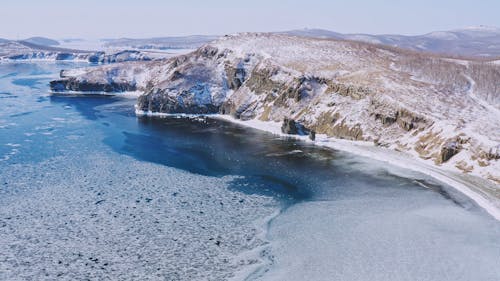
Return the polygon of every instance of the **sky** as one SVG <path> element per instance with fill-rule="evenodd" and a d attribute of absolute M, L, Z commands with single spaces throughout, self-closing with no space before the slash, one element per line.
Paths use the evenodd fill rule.
<path fill-rule="evenodd" d="M 398 34 L 414 35 L 439 30 L 447 30 L 471 26 L 483 25 L 500 27 L 500 0 L 307 0 L 291 0 L 287 1 L 269 0 L 181 0 L 177 1 L 169 0 L 43 0 L 1 0 L 0 5 L 0 38 L 19 39 L 35 36 L 44 36 L 58 39 L 67 38 L 117 38 L 122 37 L 139 38 L 196 34 L 217 35 L 251 31 L 280 31 L 307 28 L 320 28 L 345 33 Z"/>

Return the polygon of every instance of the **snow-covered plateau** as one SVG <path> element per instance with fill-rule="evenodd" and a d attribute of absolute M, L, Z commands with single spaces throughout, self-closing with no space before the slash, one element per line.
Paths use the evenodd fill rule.
<path fill-rule="evenodd" d="M 273 132 L 306 136 L 320 144 L 335 143 L 334 147 L 384 159 L 396 153 L 399 160 L 391 163 L 406 163 L 409 168 L 422 170 L 424 166 L 437 178 L 453 185 L 472 198 L 496 217 L 500 218 L 500 85 L 500 65 L 492 61 L 455 59 L 366 43 L 262 33 L 246 33 L 224 37 L 203 46 L 191 53 L 167 59 L 147 62 L 129 62 L 61 72 L 61 79 L 50 82 L 54 92 L 76 91 L 108 92 L 141 91 L 136 106 L 137 114 L 225 114 L 242 124 L 249 125 Z M 362 149 L 347 149 L 347 147 L 365 147 Z"/>

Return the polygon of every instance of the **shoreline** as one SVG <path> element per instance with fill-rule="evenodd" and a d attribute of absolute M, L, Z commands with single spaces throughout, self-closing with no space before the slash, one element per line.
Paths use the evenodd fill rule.
<path fill-rule="evenodd" d="M 67 91 L 69 90 L 61 91 L 53 91 L 49 90 L 48 92 L 50 95 L 57 96 L 72 96 L 76 97 L 81 96 L 95 96 L 114 97 L 135 98 L 136 98 L 142 94 L 142 92 L 140 91 L 127 91 L 121 92 L 118 94 L 115 92 L 93 91 Z"/>
<path fill-rule="evenodd" d="M 495 219 L 500 221 L 500 199 L 487 192 L 489 188 L 485 179 L 473 176 L 475 180 L 484 181 L 483 183 L 473 182 L 464 178 L 460 178 L 458 174 L 436 166 L 432 166 L 423 160 L 411 155 L 411 154 L 374 146 L 372 143 L 359 141 L 355 142 L 353 141 L 331 138 L 321 134 L 317 134 L 315 141 L 309 140 L 308 136 L 290 135 L 281 133 L 281 124 L 276 122 L 268 121 L 252 120 L 244 121 L 236 119 L 228 115 L 214 114 L 175 114 L 144 112 L 136 109 L 136 116 L 161 117 L 175 116 L 184 117 L 195 117 L 204 116 L 267 132 L 282 137 L 292 138 L 303 141 L 307 143 L 355 154 L 356 155 L 387 163 L 394 166 L 405 169 L 424 174 L 431 177 L 444 184 L 446 184 L 468 197 Z"/>

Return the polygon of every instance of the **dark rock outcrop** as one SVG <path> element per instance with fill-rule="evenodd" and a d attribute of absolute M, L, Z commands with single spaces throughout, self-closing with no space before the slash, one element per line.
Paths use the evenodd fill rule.
<path fill-rule="evenodd" d="M 369 95 L 371 92 L 368 88 L 355 86 L 353 85 L 346 85 L 341 83 L 337 83 L 332 81 L 326 81 L 325 79 L 324 84 L 325 84 L 329 85 L 326 91 L 330 93 L 330 92 L 338 94 L 347 97 L 351 97 L 352 99 L 359 100 Z"/>
<path fill-rule="evenodd" d="M 382 124 L 387 126 L 391 125 L 397 121 L 397 113 L 396 116 L 390 116 L 379 113 L 376 113 L 375 115 L 375 119 L 378 120 L 379 120 L 383 123 Z"/>
<path fill-rule="evenodd" d="M 261 68 L 256 68 L 250 73 L 250 77 L 246 80 L 246 86 L 253 92 L 258 95 L 274 93 L 278 93 L 280 90 L 288 88 L 282 83 L 278 82 L 272 80 L 271 78 L 277 70 L 271 68 L 267 68 L 259 69 Z"/>
<path fill-rule="evenodd" d="M 440 152 L 438 160 L 439 163 L 445 163 L 455 155 L 459 153 L 461 149 L 460 145 L 458 142 L 452 141 L 453 142 L 448 142 L 443 145 Z"/>
<path fill-rule="evenodd" d="M 500 147 L 495 147 L 497 148 L 490 148 L 488 152 L 486 154 L 485 152 L 484 158 L 486 158 L 488 160 L 500 160 Z"/>
<path fill-rule="evenodd" d="M 98 52 L 93 54 L 88 57 L 88 61 L 91 63 L 97 63 L 101 62 L 102 57 L 106 54 L 103 52 Z"/>
<path fill-rule="evenodd" d="M 75 55 L 70 53 L 58 53 L 56 56 L 55 60 L 71 60 L 75 58 Z"/>
<path fill-rule="evenodd" d="M 246 73 L 245 72 L 244 68 L 240 67 L 233 67 L 228 64 L 226 64 L 225 71 L 226 71 L 228 87 L 230 89 L 235 90 L 239 89 L 245 80 Z"/>
<path fill-rule="evenodd" d="M 36 54 L 21 54 L 17 55 L 13 55 L 8 57 L 8 59 L 13 60 L 24 60 L 32 58 L 32 57 L 36 57 Z"/>
<path fill-rule="evenodd" d="M 298 129 L 295 120 L 286 118 L 283 121 L 281 128 L 281 132 L 285 134 L 298 134 Z"/>
<path fill-rule="evenodd" d="M 363 132 L 360 124 L 354 124 L 348 125 L 345 120 L 345 117 L 342 117 L 339 113 L 331 111 L 327 111 L 322 113 L 318 118 L 316 122 L 313 126 L 316 133 L 325 134 L 328 136 L 333 137 L 344 139 L 353 140 L 364 140 L 363 136 Z"/>
<path fill-rule="evenodd" d="M 312 129 L 309 133 L 309 139 L 313 141 L 315 141 L 316 136 L 316 132 L 313 130 Z"/>
<path fill-rule="evenodd" d="M 414 129 L 425 128 L 429 123 L 424 117 L 415 114 L 405 109 L 400 109 L 390 113 L 375 113 L 374 116 L 376 120 L 380 120 L 383 125 L 389 126 L 395 123 L 401 128 L 406 131 L 410 131 Z M 379 105 L 378 108 L 383 107 Z"/>
<path fill-rule="evenodd" d="M 334 125 L 329 131 L 331 136 L 333 136 L 341 139 L 354 140 L 364 140 L 363 135 L 363 131 L 360 124 L 353 125 L 349 125 L 344 121 L 346 120 L 342 120 L 341 122 Z"/>
<path fill-rule="evenodd" d="M 80 81 L 73 77 L 57 80 L 55 80 L 50 82 L 50 87 L 53 92 L 75 91 L 80 92 L 118 92 L 133 91 L 137 90 L 135 83 L 130 83 L 122 82 L 124 83 L 113 82 L 103 83 L 99 83 Z"/>
<path fill-rule="evenodd" d="M 178 113 L 195 114 L 212 114 L 219 113 L 221 106 L 216 105 L 209 101 L 201 103 L 197 100 L 197 94 L 206 90 L 203 85 L 197 85 L 188 91 L 186 90 L 174 96 L 170 96 L 167 90 L 154 89 L 146 94 L 139 97 L 137 101 L 137 109 L 146 112 L 170 113 L 174 114 Z"/>
<path fill-rule="evenodd" d="M 310 130 L 308 129 L 303 125 L 290 118 L 285 118 L 283 121 L 281 128 L 281 132 L 285 134 L 296 135 L 306 135 L 310 134 Z"/>

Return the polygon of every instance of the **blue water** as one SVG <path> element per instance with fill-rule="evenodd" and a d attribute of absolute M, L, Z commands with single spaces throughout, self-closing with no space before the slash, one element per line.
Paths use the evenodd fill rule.
<path fill-rule="evenodd" d="M 0 254 L 0 280 L 19 276 L 23 279 L 84 278 L 187 280 L 228 279 L 247 264 L 257 264 L 250 278 L 280 280 L 500 280 L 500 224 L 456 191 L 424 176 L 384 166 L 378 162 L 276 136 L 209 118 L 137 118 L 134 113 L 134 99 L 115 96 L 60 96 L 48 94 L 48 82 L 56 77 L 61 69 L 85 66 L 72 63 L 0 64 L 0 246 L 10 249 Z M 265 240 L 254 223 L 277 211 L 281 214 L 269 222 Z M 258 256 L 238 264 L 238 253 L 263 248 Z"/>

